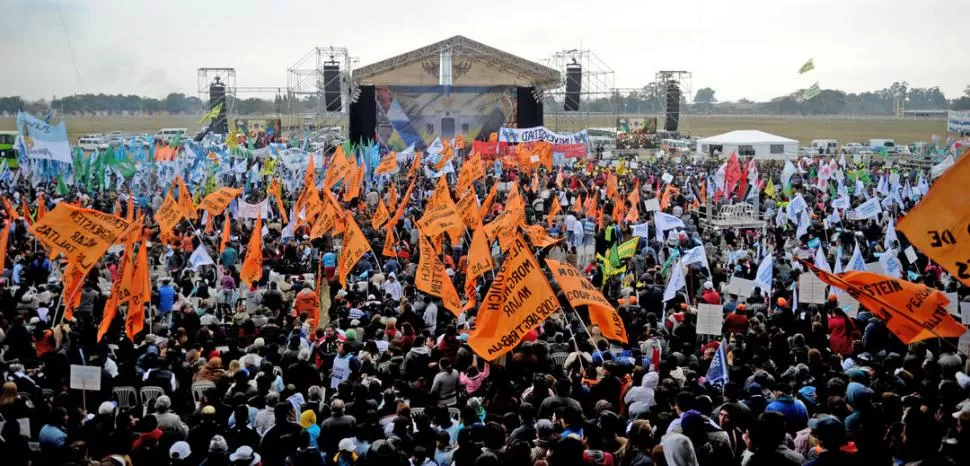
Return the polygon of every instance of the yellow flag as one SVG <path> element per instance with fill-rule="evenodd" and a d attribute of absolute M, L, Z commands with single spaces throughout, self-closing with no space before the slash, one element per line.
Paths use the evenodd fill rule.
<path fill-rule="evenodd" d="M 773 182 L 773 179 L 769 179 L 769 180 L 764 190 L 765 195 L 770 198 L 774 198 L 775 196 L 775 186 Z"/>

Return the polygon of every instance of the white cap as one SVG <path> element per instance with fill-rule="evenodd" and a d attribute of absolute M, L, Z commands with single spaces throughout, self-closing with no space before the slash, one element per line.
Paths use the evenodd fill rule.
<path fill-rule="evenodd" d="M 237 448 L 237 450 L 229 456 L 229 460 L 234 463 L 240 461 L 249 461 L 249 465 L 255 465 L 260 463 L 260 456 L 254 452 L 251 446 L 244 445 Z"/>
<path fill-rule="evenodd" d="M 190 446 L 187 442 L 183 441 L 178 441 L 171 446 L 169 450 L 169 454 L 171 459 L 184 459 L 188 458 L 191 454 Z"/>
<path fill-rule="evenodd" d="M 353 452 L 357 449 L 357 445 L 353 438 L 343 438 L 338 444 L 338 449 L 342 451 Z"/>

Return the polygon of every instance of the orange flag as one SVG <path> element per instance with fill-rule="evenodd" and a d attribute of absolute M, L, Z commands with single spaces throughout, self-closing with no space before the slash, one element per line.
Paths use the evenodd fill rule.
<path fill-rule="evenodd" d="M 231 234 L 230 220 L 228 215 L 226 215 L 224 221 L 223 228 L 221 234 L 219 250 L 221 254 L 225 249 L 230 240 Z"/>
<path fill-rule="evenodd" d="M 582 214 L 583 210 L 583 204 L 585 204 L 581 201 L 579 196 L 577 195 L 578 196 L 574 197 L 574 201 L 570 211 L 578 215 L 578 214 Z"/>
<path fill-rule="evenodd" d="M 638 207 L 635 203 L 627 214 L 624 220 L 628 223 L 635 223 L 639 222 L 639 214 Z"/>
<path fill-rule="evenodd" d="M 372 228 L 376 230 L 385 222 L 389 219 L 390 213 L 382 198 L 378 203 L 378 205 L 371 222 Z"/>
<path fill-rule="evenodd" d="M 316 173 L 315 163 L 313 154 L 309 154 L 308 161 L 307 170 L 304 176 L 304 182 L 301 189 L 306 189 L 307 187 L 316 185 L 315 177 Z M 338 145 L 334 156 L 331 160 L 331 169 L 334 160 L 337 158 L 338 153 L 343 156 L 342 146 Z"/>
<path fill-rule="evenodd" d="M 319 238 L 331 231 L 336 227 L 337 218 L 341 211 L 339 206 L 328 203 L 311 227 L 310 236 L 311 239 Z"/>
<path fill-rule="evenodd" d="M 231 201 L 241 193 L 241 189 L 236 189 L 223 187 L 212 193 L 204 197 L 197 208 L 207 211 L 211 217 L 222 214 Z M 183 203 L 180 198 L 180 205 Z"/>
<path fill-rule="evenodd" d="M 2 273 L 5 267 L 6 257 L 8 249 L 7 249 L 9 237 L 10 230 L 10 226 L 7 221 L 3 221 L 2 231 L 0 231 L 0 273 Z"/>
<path fill-rule="evenodd" d="M 466 191 L 456 205 L 465 226 L 473 230 L 481 228 L 483 224 L 480 214 L 480 207 L 478 203 L 477 197 L 474 191 Z"/>
<path fill-rule="evenodd" d="M 386 236 L 384 244 L 382 251 L 382 255 L 389 257 L 396 257 L 395 244 L 395 238 L 393 228 L 387 228 Z"/>
<path fill-rule="evenodd" d="M 702 180 L 700 184 L 700 193 L 701 203 L 706 205 L 707 201 L 707 197 L 706 188 L 707 183 Z"/>
<path fill-rule="evenodd" d="M 274 178 L 271 184 L 267 190 L 267 194 L 275 198 L 276 204 L 281 216 L 283 223 L 289 223 L 288 215 L 285 209 L 282 201 L 282 197 L 281 186 L 278 179 Z"/>
<path fill-rule="evenodd" d="M 550 197 L 552 205 L 548 214 L 547 224 L 551 227 L 555 221 L 555 217 L 561 213 L 561 206 L 559 200 L 554 196 Z"/>
<path fill-rule="evenodd" d="M 191 193 L 180 176 L 176 176 L 176 181 L 179 192 L 178 197 L 178 204 L 180 208 L 184 213 L 185 217 L 189 219 L 193 219 L 197 218 L 196 207 L 193 202 Z"/>
<path fill-rule="evenodd" d="M 462 166 L 458 179 L 456 187 L 456 194 L 461 195 L 471 186 L 473 182 L 484 177 L 485 175 L 485 169 L 484 164 L 478 155 L 474 155 L 465 161 Z"/>
<path fill-rule="evenodd" d="M 464 228 L 462 217 L 457 213 L 457 208 L 450 195 L 446 181 L 444 177 L 440 177 L 438 184 L 431 198 L 426 205 L 424 214 L 418 222 L 419 228 L 426 234 L 432 237 L 447 231 L 453 243 L 460 239 Z"/>
<path fill-rule="evenodd" d="M 261 279 L 263 270 L 262 243 L 262 219 L 260 215 L 257 215 L 249 243 L 248 243 L 245 260 L 240 271 L 240 280 L 247 285 L 257 282 Z"/>
<path fill-rule="evenodd" d="M 561 188 L 563 187 L 564 176 L 562 168 L 559 169 L 559 170 L 555 181 L 558 187 Z"/>
<path fill-rule="evenodd" d="M 345 212 L 344 216 L 346 223 L 346 229 L 343 236 L 342 249 L 338 262 L 338 277 L 341 284 L 345 289 L 347 285 L 346 280 L 350 272 L 361 258 L 368 252 L 372 252 L 368 242 L 354 218 L 349 212 Z"/>
<path fill-rule="evenodd" d="M 488 214 L 494 200 L 497 194 L 498 182 L 494 183 L 486 197 L 482 205 L 480 213 L 481 218 L 485 218 Z"/>
<path fill-rule="evenodd" d="M 37 202 L 38 208 L 37 208 L 35 221 L 40 222 L 46 214 L 46 202 L 45 197 L 43 192 L 39 192 L 37 198 Z"/>
<path fill-rule="evenodd" d="M 580 306 L 588 306 L 589 310 L 590 321 L 601 328 L 603 336 L 611 340 L 627 343 L 627 334 L 624 323 L 615 309 L 609 303 L 598 289 L 572 265 L 546 258 L 546 264 L 553 276 L 565 295 L 567 300 L 574 309 Z"/>
<path fill-rule="evenodd" d="M 169 192 L 165 200 L 155 214 L 154 219 L 158 224 L 161 232 L 164 237 L 170 236 L 174 228 L 185 215 L 185 213 L 174 199 Z"/>
<path fill-rule="evenodd" d="M 81 296 L 81 291 L 87 275 L 71 263 L 68 264 L 64 271 L 64 275 L 62 279 L 64 283 L 64 287 L 62 291 L 61 300 L 65 307 L 64 314 L 64 318 L 69 320 L 73 318 L 73 310 L 77 308 L 80 304 Z"/>
<path fill-rule="evenodd" d="M 33 224 L 33 220 L 27 203 L 26 202 L 25 197 L 21 197 L 22 207 L 24 214 L 23 216 L 28 225 L 32 225 Z"/>
<path fill-rule="evenodd" d="M 415 185 L 416 179 L 413 177 L 411 182 L 403 197 L 401 198 L 397 208 L 394 216 L 390 221 L 387 228 L 393 228 L 397 223 L 403 215 L 405 209 L 408 203 Z"/>
<path fill-rule="evenodd" d="M 117 313 L 117 307 L 129 298 L 126 294 L 131 290 L 126 290 L 122 291 L 122 287 L 125 282 L 125 277 L 128 276 L 127 283 L 131 283 L 131 276 L 134 271 L 134 262 L 132 258 L 134 238 L 132 234 L 126 242 L 125 248 L 117 272 L 117 277 L 112 285 L 111 292 L 105 304 L 103 316 L 98 328 L 97 341 L 101 341 L 109 328 Z"/>
<path fill-rule="evenodd" d="M 135 205 L 135 201 L 134 196 L 132 191 L 129 192 L 129 197 L 127 206 L 125 219 L 130 222 L 134 220 Z"/>
<path fill-rule="evenodd" d="M 463 150 L 465 147 L 465 139 L 463 134 L 458 134 L 455 138 L 455 142 L 454 146 L 458 149 Z"/>
<path fill-rule="evenodd" d="M 799 259 L 800 262 L 827 284 L 846 291 L 863 306 L 885 322 L 887 328 L 895 334 L 905 345 L 935 337 L 948 338 L 958 338 L 966 332 L 967 328 L 953 318 L 947 310 L 949 300 L 944 293 L 923 285 L 868 272 L 855 271 L 838 274 L 832 274 L 819 269 L 809 262 Z"/>
<path fill-rule="evenodd" d="M 363 166 L 359 166 L 355 163 L 352 163 L 352 170 L 348 175 L 346 181 L 347 185 L 343 195 L 343 201 L 348 203 L 359 196 L 364 175 L 364 170 Z"/>
<path fill-rule="evenodd" d="M 396 152 L 390 152 L 382 158 L 380 162 L 376 168 L 375 173 L 379 175 L 388 174 L 395 172 L 398 168 L 397 161 L 397 156 Z"/>
<path fill-rule="evenodd" d="M 598 192 L 593 192 L 589 197 L 586 202 L 586 213 L 588 217 L 597 217 L 598 208 Z"/>
<path fill-rule="evenodd" d="M 565 239 L 565 237 L 554 238 L 547 233 L 541 225 L 528 225 L 523 227 L 523 229 L 526 233 L 531 243 L 538 248 L 544 248 L 555 244 Z"/>
<path fill-rule="evenodd" d="M 515 348 L 525 335 L 541 325 L 548 316 L 560 310 L 558 301 L 543 273 L 522 236 L 516 233 L 509 252 L 479 309 L 475 329 L 469 336 L 469 343 L 476 354 L 485 359 L 491 361 Z"/>
<path fill-rule="evenodd" d="M 51 258 L 61 253 L 85 275 L 89 272 L 119 236 L 130 233 L 131 224 L 120 217 L 95 210 L 80 208 L 61 202 L 41 220 L 33 224 L 28 230 L 48 251 Z"/>
<path fill-rule="evenodd" d="M 129 285 L 126 289 L 129 290 L 128 301 L 128 312 L 125 324 L 126 334 L 131 341 L 134 341 L 134 337 L 143 330 L 145 322 L 145 309 L 146 303 L 149 303 L 151 298 L 149 267 L 147 257 L 147 245 L 142 241 L 131 277 Z"/>
<path fill-rule="evenodd" d="M 440 158 L 434 166 L 434 170 L 439 171 L 443 169 L 448 162 L 454 158 L 454 151 L 445 141 L 445 146 L 441 153 Z"/>
<path fill-rule="evenodd" d="M 418 169 L 420 167 L 422 159 L 422 153 L 418 151 L 415 155 L 415 158 L 409 170 L 408 174 L 408 178 L 414 179 Z"/>
<path fill-rule="evenodd" d="M 21 217 L 20 216 L 7 198 L 3 196 L 2 201 L 5 209 L 7 213 L 11 220 L 15 220 Z"/>
<path fill-rule="evenodd" d="M 904 217 L 899 222 L 897 228 L 906 234 L 906 238 L 922 252 L 948 272 L 959 279 L 965 285 L 970 285 L 970 198 L 963 191 L 967 182 L 970 178 L 970 154 L 964 154 L 952 167 L 948 169 L 936 181 L 923 199 Z"/>
<path fill-rule="evenodd" d="M 494 268 L 494 265 L 484 229 L 480 229 L 474 230 L 468 254 L 467 265 L 467 273 L 466 282 L 472 282 Z"/>
<path fill-rule="evenodd" d="M 457 316 L 461 311 L 461 300 L 450 278 L 447 274 L 444 266 L 435 254 L 432 246 L 425 235 L 419 234 L 419 252 L 420 256 L 418 265 L 415 275 L 415 287 L 427 294 L 441 298 L 445 307 Z"/>
<path fill-rule="evenodd" d="M 627 200 L 629 200 L 634 207 L 637 207 L 640 202 L 640 183 L 638 178 L 633 189 L 627 196 Z"/>
<path fill-rule="evenodd" d="M 338 145 L 335 153 L 331 160 L 331 164 L 326 173 L 324 188 L 328 190 L 332 189 L 339 182 L 351 174 L 356 164 L 344 154 L 342 147 Z"/>
<path fill-rule="evenodd" d="M 392 183 L 388 189 L 386 206 L 390 208 L 396 208 L 397 204 L 397 197 L 398 199 L 397 191 Z"/>

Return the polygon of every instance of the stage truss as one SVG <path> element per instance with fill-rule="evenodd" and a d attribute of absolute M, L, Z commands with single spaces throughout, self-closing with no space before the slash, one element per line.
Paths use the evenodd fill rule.
<path fill-rule="evenodd" d="M 235 116 L 235 106 L 237 86 L 236 85 L 236 73 L 234 68 L 203 67 L 197 69 L 197 77 L 198 97 L 201 101 L 200 114 L 204 114 L 209 112 L 210 98 L 210 85 L 218 79 L 222 83 L 226 86 L 225 96 L 226 100 L 226 116 L 230 119 Z"/>
<path fill-rule="evenodd" d="M 660 116 L 663 119 L 658 119 L 658 127 L 664 127 L 667 113 L 667 102 L 666 93 L 668 88 L 672 83 L 679 87 L 681 95 L 681 100 L 679 108 L 680 120 L 679 131 L 683 131 L 683 116 L 693 98 L 692 89 L 692 75 L 690 71 L 676 70 L 661 70 L 656 73 L 654 84 L 657 90 L 660 94 Z"/>
<path fill-rule="evenodd" d="M 541 95 L 544 106 L 543 125 L 556 132 L 572 132 L 588 128 L 615 128 L 616 120 L 619 114 L 619 100 L 616 95 L 615 82 L 615 72 L 590 50 L 571 49 L 557 52 L 549 58 L 542 60 L 543 64 L 560 72 L 561 78 L 559 85 Z M 578 111 L 565 111 L 567 66 L 575 64 L 581 65 L 581 78 Z"/>
<path fill-rule="evenodd" d="M 295 64 L 287 69 L 286 106 L 286 117 L 283 125 L 290 131 L 298 132 L 297 137 L 322 128 L 339 127 L 345 136 L 349 128 L 349 107 L 352 95 L 351 82 L 352 67 L 359 61 L 349 55 L 347 48 L 330 46 L 328 47 L 315 47 L 298 60 Z M 325 85 L 324 65 L 335 65 L 340 67 L 335 79 L 339 79 L 341 100 L 339 111 L 328 111 L 324 96 Z"/>

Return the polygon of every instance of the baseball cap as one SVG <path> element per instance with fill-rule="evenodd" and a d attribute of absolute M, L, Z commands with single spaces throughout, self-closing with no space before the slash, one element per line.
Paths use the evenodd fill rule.
<path fill-rule="evenodd" d="M 260 463 L 260 456 L 253 451 L 252 447 L 244 445 L 237 448 L 237 450 L 229 456 L 230 461 L 234 463 L 241 461 L 249 461 L 249 465 L 255 465 Z"/>
<path fill-rule="evenodd" d="M 844 441 L 846 435 L 844 423 L 834 416 L 823 414 L 809 420 L 808 423 L 809 428 L 814 432 L 816 437 L 822 442 L 828 444 L 828 447 L 841 446 Z"/>
<path fill-rule="evenodd" d="M 357 445 L 353 438 L 343 438 L 338 444 L 338 449 L 342 451 L 353 452 L 357 449 Z"/>
<path fill-rule="evenodd" d="M 191 450 L 189 444 L 184 441 L 178 441 L 171 446 L 169 450 L 170 459 L 184 459 L 188 458 L 191 454 Z"/>

